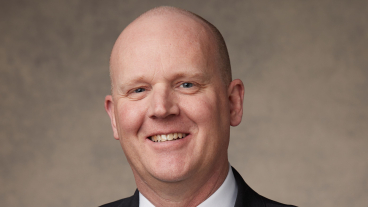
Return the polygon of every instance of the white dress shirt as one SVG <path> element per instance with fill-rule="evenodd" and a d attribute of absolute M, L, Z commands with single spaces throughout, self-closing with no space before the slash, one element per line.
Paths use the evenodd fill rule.
<path fill-rule="evenodd" d="M 235 204 L 236 199 L 238 190 L 238 189 L 230 164 L 228 174 L 225 180 L 221 186 L 212 195 L 200 204 L 199 203 L 198 207 L 233 207 Z M 155 207 L 151 202 L 140 193 L 139 194 L 139 207 Z"/>

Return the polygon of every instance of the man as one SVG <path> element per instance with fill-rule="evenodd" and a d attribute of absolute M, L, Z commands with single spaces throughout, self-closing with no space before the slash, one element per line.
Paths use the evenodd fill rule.
<path fill-rule="evenodd" d="M 155 206 L 165 207 L 218 206 L 285 206 L 259 195 L 249 188 L 238 173 L 229 166 L 227 152 L 231 126 L 236 126 L 241 122 L 244 87 L 240 79 L 232 80 L 229 58 L 223 38 L 216 28 L 205 20 L 195 14 L 172 7 L 159 7 L 145 13 L 128 25 L 118 38 L 113 48 L 110 61 L 110 74 L 113 94 L 105 97 L 105 108 L 110 117 L 115 139 L 119 140 L 133 172 L 138 190 L 132 197 L 104 205 L 104 207 L 113 207 L 134 206 L 138 207 Z"/>

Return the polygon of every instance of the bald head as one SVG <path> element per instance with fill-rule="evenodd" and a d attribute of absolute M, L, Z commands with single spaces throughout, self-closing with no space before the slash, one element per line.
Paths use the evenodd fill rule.
<path fill-rule="evenodd" d="M 121 55 L 122 51 L 131 50 L 135 48 L 131 48 L 132 42 L 142 42 L 149 41 L 153 38 L 157 38 L 158 36 L 164 39 L 170 36 L 176 37 L 178 41 L 183 41 L 183 39 L 192 39 L 194 43 L 198 38 L 202 38 L 204 42 L 207 41 L 206 45 L 201 46 L 211 51 L 212 58 L 215 62 L 217 70 L 220 74 L 225 85 L 228 86 L 232 79 L 231 74 L 231 69 L 229 57 L 225 42 L 221 34 L 216 27 L 201 17 L 191 12 L 173 7 L 164 6 L 152 9 L 144 13 L 127 26 L 120 35 L 115 44 L 110 59 L 110 75 L 113 90 L 114 84 L 113 78 L 115 74 L 114 72 L 115 68 L 119 67 L 117 60 L 122 59 Z"/>

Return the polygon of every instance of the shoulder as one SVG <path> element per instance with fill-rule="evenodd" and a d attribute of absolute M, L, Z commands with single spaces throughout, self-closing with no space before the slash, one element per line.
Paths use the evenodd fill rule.
<path fill-rule="evenodd" d="M 238 193 L 236 201 L 235 207 L 243 207 L 247 206 L 251 207 L 255 206 L 260 207 L 296 207 L 292 205 L 287 205 L 271 200 L 260 195 L 248 186 L 243 179 L 239 173 L 233 168 L 232 168 L 235 179 L 238 186 Z"/>
<path fill-rule="evenodd" d="M 99 207 L 139 207 L 139 192 L 140 191 L 136 190 L 133 196 L 122 199 L 109 203 L 105 204 Z"/>
<path fill-rule="evenodd" d="M 264 199 L 265 207 L 297 207 L 293 205 L 291 205 L 283 204 L 269 199 L 264 197 L 263 197 Z"/>

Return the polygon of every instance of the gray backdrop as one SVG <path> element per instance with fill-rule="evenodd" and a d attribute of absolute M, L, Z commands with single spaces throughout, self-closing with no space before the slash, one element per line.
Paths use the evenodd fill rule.
<path fill-rule="evenodd" d="M 126 25 L 146 10 L 161 5 L 173 5 L 192 11 L 204 17 L 218 27 L 227 42 L 232 63 L 234 78 L 241 78 L 245 84 L 244 118 L 241 125 L 232 129 L 231 143 L 229 151 L 231 164 L 240 172 L 248 184 L 262 195 L 278 201 L 304 206 L 368 206 L 368 20 L 368 1 L 334 0 L 267 0 L 189 1 L 149 0 L 142 1 L 126 0 L 15 0 L 9 1 L 1 0 L 0 8 L 0 206 L 27 206 L 54 207 L 77 206 L 95 206 L 131 195 L 136 188 L 131 171 L 118 141 L 113 139 L 109 118 L 103 108 L 104 96 L 109 93 L 108 61 L 110 52 L 116 38 Z"/>

